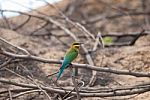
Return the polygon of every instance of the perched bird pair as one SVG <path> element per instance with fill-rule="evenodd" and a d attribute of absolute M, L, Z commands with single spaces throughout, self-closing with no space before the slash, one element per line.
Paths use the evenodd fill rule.
<path fill-rule="evenodd" d="M 70 48 L 67 52 L 65 56 L 61 66 L 57 75 L 57 77 L 56 81 L 59 79 L 63 72 L 65 68 L 66 68 L 70 65 L 68 64 L 72 64 L 71 63 L 78 55 L 80 47 L 82 43 L 76 42 L 72 43 L 72 44 Z"/>

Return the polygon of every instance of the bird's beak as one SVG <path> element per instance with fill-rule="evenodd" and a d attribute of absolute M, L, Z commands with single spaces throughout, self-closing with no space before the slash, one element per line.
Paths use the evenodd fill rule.
<path fill-rule="evenodd" d="M 82 45 L 80 44 L 85 44 L 81 42 L 78 44 Z"/>

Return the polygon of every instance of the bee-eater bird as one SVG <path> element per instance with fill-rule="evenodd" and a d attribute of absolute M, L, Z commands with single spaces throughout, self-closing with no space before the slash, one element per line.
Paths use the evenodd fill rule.
<path fill-rule="evenodd" d="M 65 56 L 61 66 L 57 75 L 57 77 L 56 81 L 59 79 L 63 72 L 65 68 L 66 68 L 70 65 L 68 64 L 72 64 L 70 63 L 78 56 L 80 45 L 81 47 L 81 43 L 78 42 L 74 42 L 74 44 L 73 42 L 70 48 L 67 52 Z"/>

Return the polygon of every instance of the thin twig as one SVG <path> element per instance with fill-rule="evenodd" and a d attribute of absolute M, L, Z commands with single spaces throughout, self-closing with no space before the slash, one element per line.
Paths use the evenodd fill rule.
<path fill-rule="evenodd" d="M 49 77 L 55 75 L 60 71 L 57 71 L 53 73 L 46 76 Z"/>
<path fill-rule="evenodd" d="M 21 92 L 17 94 L 12 96 L 13 99 L 14 97 L 14 99 L 18 97 L 23 95 L 32 93 L 37 92 L 42 92 L 42 91 L 38 89 L 39 90 L 35 89 L 37 90 L 31 90 L 23 92 Z"/>
<path fill-rule="evenodd" d="M 8 20 L 4 14 L 3 13 L 5 12 L 1 11 L 0 10 L 1 14 L 1 15 L 5 22 L 7 26 L 5 26 L 9 29 L 11 29 L 11 27 Z"/>
<path fill-rule="evenodd" d="M 72 93 L 75 89 L 74 87 L 72 90 L 65 95 L 62 99 L 64 99 Z"/>
<path fill-rule="evenodd" d="M 40 85 L 31 77 L 29 77 L 40 90 L 46 95 L 49 100 L 51 100 L 51 98 L 47 92 L 40 87 L 42 86 L 38 86 Z"/>
<path fill-rule="evenodd" d="M 10 90 L 11 89 L 8 89 L 9 97 L 10 100 L 14 100 L 12 98 L 12 94 Z"/>
<path fill-rule="evenodd" d="M 28 88 L 19 88 L 21 89 L 16 88 L 14 89 L 9 89 L 10 91 L 14 93 L 18 93 L 28 91 L 34 90 L 36 89 Z M 8 90 L 2 90 L 4 91 L 0 91 L 0 94 L 8 93 Z"/>
<path fill-rule="evenodd" d="M 97 49 L 99 42 L 99 40 L 100 36 L 99 38 L 100 33 L 98 33 L 93 47 L 92 51 L 95 52 Z"/>
<path fill-rule="evenodd" d="M 8 46 L 11 46 L 15 48 L 16 49 L 18 49 L 24 52 L 25 54 L 30 55 L 30 54 L 27 50 L 13 44 L 4 39 L 0 37 L 0 42 L 8 44 Z"/>
<path fill-rule="evenodd" d="M 77 95 L 77 99 L 80 100 L 81 100 L 81 99 L 78 88 L 75 78 L 74 74 L 73 76 L 72 74 L 72 81 L 74 85 L 74 87 L 76 91 Z M 74 73 L 73 70 L 73 69 L 74 68 L 70 67 L 72 73 Z"/>
<path fill-rule="evenodd" d="M 26 80 L 28 79 L 23 76 L 9 69 L 5 67 L 4 69 L 13 74 L 14 74 L 19 77 Z"/>
<path fill-rule="evenodd" d="M 94 35 L 89 32 L 84 26 L 77 22 L 74 22 L 67 17 L 60 9 L 53 4 L 51 4 L 44 0 L 44 2 L 50 6 L 54 7 L 59 13 L 59 14 L 63 16 L 61 17 L 64 17 L 65 21 L 69 23 L 75 27 L 75 28 L 84 33 L 84 34 L 88 39 L 90 37 L 95 40 L 95 39 Z"/>
<path fill-rule="evenodd" d="M 87 22 L 92 23 L 98 22 L 99 21 L 103 21 L 104 18 L 108 20 L 113 20 L 117 18 L 129 16 L 134 16 L 147 15 L 147 16 L 150 15 L 150 12 L 145 12 L 141 11 L 143 12 L 130 12 L 127 14 L 124 13 L 123 15 L 122 13 L 120 14 L 121 13 L 109 16 L 102 17 L 100 16 L 96 18 L 93 19 L 93 17 L 88 19 Z"/>
<path fill-rule="evenodd" d="M 33 77 L 33 74 L 25 67 L 24 66 L 21 66 L 24 67 L 28 72 L 31 75 L 27 77 L 47 96 L 48 99 L 51 100 L 51 97 L 48 95 L 48 93 L 40 87 L 40 85 L 32 78 Z M 30 77 L 31 76 L 31 77 Z"/>
<path fill-rule="evenodd" d="M 93 48 L 93 51 L 96 51 L 98 44 L 102 44 L 101 45 L 102 49 L 104 49 L 104 43 L 100 32 L 98 32 L 98 34 Z M 90 80 L 89 85 L 89 86 L 93 86 L 97 78 L 97 71 L 92 71 L 93 74 Z M 102 43 L 100 43 L 100 42 L 101 42 Z"/>
<path fill-rule="evenodd" d="M 19 29 L 29 22 L 31 18 L 30 14 L 27 19 L 21 24 L 12 30 L 14 30 L 15 31 Z"/>
<path fill-rule="evenodd" d="M 146 31 L 144 30 L 142 30 L 130 43 L 130 45 L 134 45 L 136 41 L 141 35 L 142 34 Z"/>
<path fill-rule="evenodd" d="M 42 25 L 37 29 L 30 33 L 32 34 L 29 35 L 34 35 L 34 33 L 44 28 L 45 27 L 50 23 L 48 22 L 47 22 Z M 50 35 L 50 34 L 49 33 L 49 35 Z"/>
<path fill-rule="evenodd" d="M 140 32 L 135 31 L 137 32 L 131 32 L 125 33 L 111 32 L 107 34 L 102 34 L 102 37 L 114 37 L 118 38 L 125 37 L 134 37 L 138 35 L 136 34 Z M 145 32 L 140 35 L 143 36 L 150 34 L 150 31 L 146 31 L 145 29 Z"/>
<path fill-rule="evenodd" d="M 63 98 L 64 99 L 72 93 L 75 89 L 74 87 L 73 89 L 69 90 L 71 91 L 67 93 Z M 79 91 L 81 91 L 81 88 L 85 85 L 83 81 L 81 81 L 82 84 L 78 90 Z M 77 87 L 79 87 L 79 84 L 81 83 L 78 83 Z"/>
<path fill-rule="evenodd" d="M 9 58 L 9 59 L 0 65 L 0 69 L 4 68 L 6 66 L 11 62 L 12 58 Z"/>
<path fill-rule="evenodd" d="M 73 95 L 69 97 L 64 100 L 74 100 L 72 99 L 76 96 Z"/>

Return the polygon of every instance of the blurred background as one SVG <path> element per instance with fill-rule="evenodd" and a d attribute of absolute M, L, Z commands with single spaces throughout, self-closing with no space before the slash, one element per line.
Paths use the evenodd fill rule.
<path fill-rule="evenodd" d="M 0 49 L 18 55 L 26 55 L 27 53 L 13 46 L 14 45 L 25 49 L 32 55 L 51 60 L 58 61 L 62 60 L 71 43 L 75 41 L 79 41 L 84 43 L 81 49 L 78 58 L 73 62 L 77 63 L 93 65 L 100 68 L 107 68 L 121 70 L 126 70 L 146 73 L 150 72 L 150 5 L 150 0 L 0 0 Z M 0 63 L 1 65 L 10 60 L 10 64 L 6 64 L 6 68 L 0 68 L 0 79 L 7 79 L 12 80 L 18 83 L 35 83 L 27 80 L 29 75 L 37 82 L 41 83 L 47 86 L 53 87 L 53 81 L 56 77 L 55 75 L 48 78 L 46 76 L 55 72 L 59 69 L 60 65 L 56 63 L 45 63 L 25 58 L 18 58 L 6 55 L 4 53 L 0 53 Z M 120 75 L 104 72 L 96 72 L 92 70 L 83 68 L 78 68 L 78 74 L 76 77 L 79 81 L 83 81 L 85 86 L 86 91 L 90 92 L 86 86 L 90 87 L 91 86 L 94 91 L 98 88 L 108 88 L 136 86 L 140 84 L 145 84 L 150 82 L 150 77 L 135 77 L 128 75 Z M 83 97 L 82 100 L 102 100 L 106 99 L 115 100 L 126 99 L 130 98 L 130 100 L 149 100 L 150 96 L 150 91 L 146 88 L 145 92 L 137 94 L 118 97 L 109 97 L 105 98 L 95 97 Z M 72 88 L 71 73 L 67 68 L 58 82 L 59 86 Z M 26 100 L 47 100 L 44 96 L 36 93 L 25 95 L 16 99 L 17 100 L 22 100 L 23 98 Z M 1 91 L 7 90 L 8 85 L 11 89 L 17 87 L 0 83 Z M 3 96 L 0 99 L 8 98 L 8 93 L 4 94 L 1 92 Z M 51 97 L 55 97 L 54 93 L 49 93 Z M 60 93 L 59 96 L 61 98 L 65 95 Z M 17 76 L 19 75 L 26 78 L 24 79 Z M 32 95 L 34 94 L 34 98 L 30 99 Z M 18 93 L 12 92 L 16 95 Z"/>
<path fill-rule="evenodd" d="M 42 1 L 44 0 L 0 0 L 0 8 L 6 10 L 13 10 L 22 11 L 26 11 L 26 12 L 31 10 L 32 9 L 35 9 L 41 6 L 43 6 L 47 4 Z M 8 12 L 4 14 L 5 16 L 10 17 L 18 15 L 18 14 L 13 13 L 9 12 Z M 59 1 L 61 0 L 45 0 L 49 3 L 54 3 Z M 30 9 L 28 8 L 32 8 Z"/>

